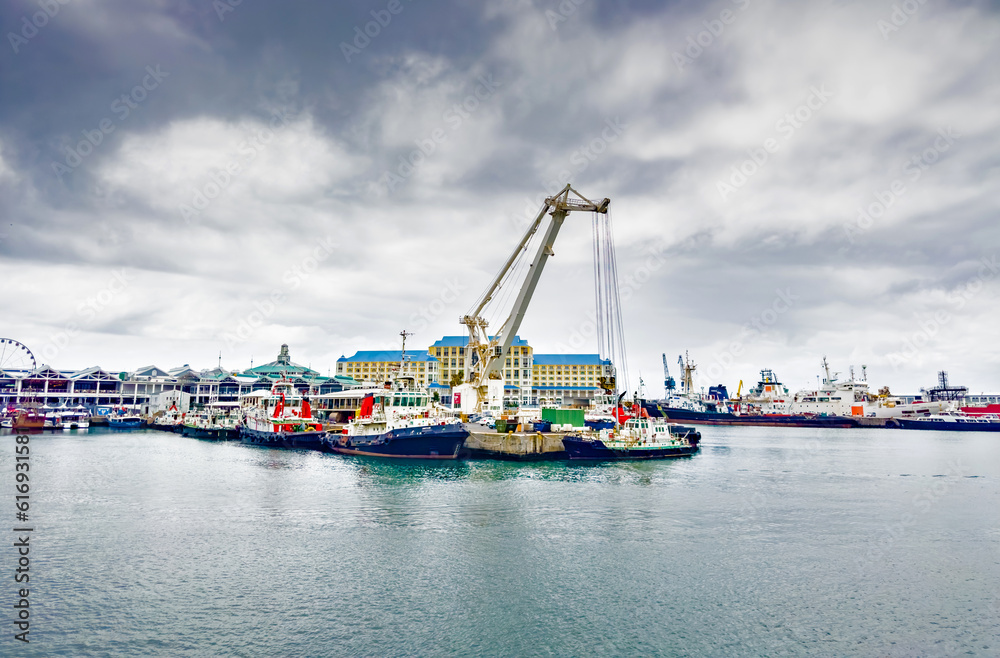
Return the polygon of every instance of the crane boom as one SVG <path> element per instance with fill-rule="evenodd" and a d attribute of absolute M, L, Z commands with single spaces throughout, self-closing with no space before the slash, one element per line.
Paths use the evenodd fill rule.
<path fill-rule="evenodd" d="M 557 195 L 546 198 L 541 209 L 471 314 L 460 317 L 460 323 L 468 327 L 469 339 L 465 354 L 466 383 L 476 388 L 476 411 L 481 411 L 487 398 L 488 380 L 497 376 L 522 321 L 548 258 L 555 254 L 552 248 L 568 212 L 578 211 L 607 213 L 610 199 L 606 198 L 596 203 L 591 201 L 567 184 Z M 551 214 L 552 219 L 530 265 L 510 314 L 493 337 L 489 336 L 486 330 L 488 323 L 480 314 L 494 295 L 522 251 L 526 249 L 529 241 L 537 231 L 546 213 Z M 578 198 L 570 198 L 571 191 Z"/>

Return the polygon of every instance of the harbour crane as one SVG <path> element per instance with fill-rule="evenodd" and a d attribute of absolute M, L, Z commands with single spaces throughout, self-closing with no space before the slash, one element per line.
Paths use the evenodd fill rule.
<path fill-rule="evenodd" d="M 673 377 L 670 376 L 668 366 L 667 359 L 665 353 L 662 353 L 664 375 L 665 397 L 669 398 L 671 394 L 676 388 L 676 383 Z"/>
<path fill-rule="evenodd" d="M 464 357 L 465 383 L 454 389 L 461 397 L 460 405 L 463 410 L 471 408 L 471 396 L 475 396 L 474 412 L 482 412 L 489 404 L 489 399 L 497 395 L 489 391 L 491 380 L 499 384 L 499 397 L 502 402 L 502 385 L 501 370 L 548 258 L 554 254 L 552 247 L 569 212 L 579 211 L 607 214 L 610 201 L 608 197 L 596 202 L 591 201 L 567 184 L 559 193 L 544 200 L 542 207 L 491 284 L 470 313 L 460 318 L 460 323 L 467 327 L 469 338 Z M 539 228 L 546 214 L 551 214 L 551 220 L 534 256 L 509 315 L 493 336 L 487 334 L 488 321 L 481 314 L 503 284 L 509 272 Z"/>

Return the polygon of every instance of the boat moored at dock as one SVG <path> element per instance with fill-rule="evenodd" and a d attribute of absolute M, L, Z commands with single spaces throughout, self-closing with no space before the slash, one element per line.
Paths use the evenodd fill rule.
<path fill-rule="evenodd" d="M 270 391 L 261 390 L 250 393 L 241 398 L 242 418 L 238 427 L 239 436 L 243 443 L 272 448 L 299 448 L 319 450 L 325 449 L 323 439 L 326 434 L 322 424 L 313 418 L 310 402 L 300 394 L 290 380 L 283 378 L 275 382 Z"/>
<path fill-rule="evenodd" d="M 140 428 L 143 424 L 142 417 L 135 413 L 122 412 L 108 416 L 108 423 L 110 428 L 115 429 L 133 429 Z"/>
<path fill-rule="evenodd" d="M 890 420 L 886 426 L 900 429 L 978 432 L 1000 432 L 1000 417 L 996 416 L 971 415 L 957 412 L 948 412 L 940 414 L 934 414 L 925 416 L 908 418 L 895 418 Z"/>
<path fill-rule="evenodd" d="M 658 419 L 641 417 L 629 419 L 617 429 L 594 432 L 566 434 L 563 441 L 570 460 L 612 461 L 662 459 L 692 456 L 699 451 L 700 433 L 692 428 L 670 424 Z"/>
<path fill-rule="evenodd" d="M 428 406 L 427 392 L 416 388 L 411 377 L 398 377 L 382 390 L 370 393 L 362 400 L 357 414 L 343 429 L 340 435 L 330 434 L 325 441 L 326 450 L 340 454 L 417 459 L 456 459 L 469 433 L 457 419 L 434 414 Z"/>

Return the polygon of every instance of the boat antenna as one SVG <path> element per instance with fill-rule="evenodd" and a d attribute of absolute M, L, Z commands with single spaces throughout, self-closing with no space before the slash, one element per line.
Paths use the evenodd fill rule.
<path fill-rule="evenodd" d="M 405 367 L 405 361 L 406 357 L 405 346 L 406 338 L 414 334 L 411 332 L 407 332 L 404 328 L 400 333 L 402 340 L 402 344 L 400 362 L 400 375 L 403 375 Z"/>

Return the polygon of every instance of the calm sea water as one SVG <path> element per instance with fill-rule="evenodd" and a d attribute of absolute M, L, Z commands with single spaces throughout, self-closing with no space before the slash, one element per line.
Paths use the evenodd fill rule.
<path fill-rule="evenodd" d="M 13 641 L 13 532 L 2 544 L 3 655 L 50 656 L 110 655 L 377 656 L 416 655 L 909 656 L 1000 655 L 1000 435 L 879 430 L 707 428 L 701 454 L 687 460 L 592 466 L 487 462 L 403 463 L 204 442 L 152 431 L 32 435 L 31 644 Z M 1 436 L 0 467 L 8 516 L 13 527 L 13 438 Z"/>

